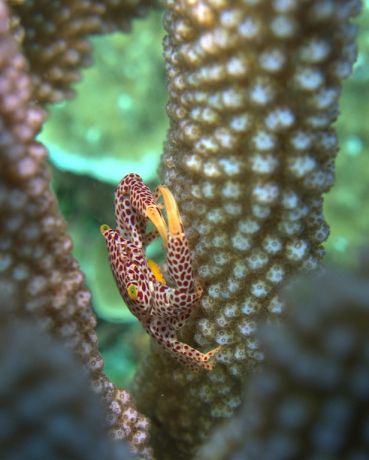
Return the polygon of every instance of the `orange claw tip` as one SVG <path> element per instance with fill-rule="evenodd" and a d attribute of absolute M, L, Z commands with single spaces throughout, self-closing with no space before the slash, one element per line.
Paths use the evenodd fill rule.
<path fill-rule="evenodd" d="M 158 188 L 159 194 L 163 196 L 164 204 L 167 214 L 169 231 L 171 235 L 177 235 L 183 232 L 182 223 L 177 204 L 175 199 L 173 195 L 167 187 L 161 184 Z"/>
<path fill-rule="evenodd" d="M 153 224 L 155 226 L 164 242 L 165 246 L 167 243 L 167 228 L 164 220 L 157 206 L 148 206 L 145 211 L 145 215 Z"/>
<path fill-rule="evenodd" d="M 105 232 L 111 229 L 107 224 L 102 224 L 100 227 L 100 231 L 103 236 Z"/>

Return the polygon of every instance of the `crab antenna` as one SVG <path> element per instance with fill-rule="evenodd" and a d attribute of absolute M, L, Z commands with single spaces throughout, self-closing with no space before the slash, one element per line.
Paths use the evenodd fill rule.
<path fill-rule="evenodd" d="M 160 235 L 163 240 L 165 245 L 167 244 L 167 227 L 163 218 L 160 212 L 156 206 L 148 206 L 145 210 L 145 215 L 153 224 L 157 229 Z"/>
<path fill-rule="evenodd" d="M 164 204 L 167 214 L 169 231 L 171 235 L 175 235 L 179 234 L 183 232 L 183 228 L 182 223 L 177 204 L 173 195 L 170 191 L 166 186 L 162 185 L 158 187 L 158 192 L 162 195 L 164 200 Z"/>

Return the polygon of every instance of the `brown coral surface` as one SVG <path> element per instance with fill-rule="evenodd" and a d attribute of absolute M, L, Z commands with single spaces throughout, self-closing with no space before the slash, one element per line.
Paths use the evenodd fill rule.
<path fill-rule="evenodd" d="M 144 14 L 148 8 L 156 6 L 156 0 L 78 0 L 29 0 L 12 5 L 13 22 L 17 25 L 17 34 L 23 46 L 23 50 L 28 60 L 35 97 L 39 103 L 55 102 L 74 95 L 71 85 L 80 79 L 80 69 L 91 63 L 91 48 L 88 38 L 92 34 L 118 30 L 129 31 L 131 20 Z"/>
<path fill-rule="evenodd" d="M 265 356 L 262 371 L 253 376 L 247 390 L 246 401 L 240 414 L 224 427 L 216 432 L 201 450 L 198 460 L 257 460 L 261 459 L 278 460 L 323 458 L 327 460 L 342 459 L 365 459 L 369 457 L 369 342 L 368 335 L 369 313 L 368 259 L 364 270 L 355 276 L 351 273 L 330 270 L 322 276 L 308 281 L 299 280 L 286 295 L 286 314 L 282 322 L 265 324 L 258 333 Z"/>
<path fill-rule="evenodd" d="M 0 348 L 8 352 L 0 354 L 1 377 L 0 382 L 0 459 L 8 460 L 133 460 L 126 444 L 114 442 L 108 438 L 104 411 L 101 402 L 89 387 L 88 376 L 81 364 L 65 346 L 47 334 L 40 326 L 29 320 L 14 319 L 11 315 L 4 315 L 2 310 L 0 326 Z"/>
<path fill-rule="evenodd" d="M 190 458 L 220 419 L 230 417 L 242 402 L 242 388 L 252 368 L 265 357 L 255 333 L 259 320 L 283 314 L 284 304 L 277 291 L 292 273 L 318 268 L 328 230 L 322 215 L 322 194 L 332 186 L 337 142 L 332 125 L 337 115 L 341 80 L 349 74 L 356 54 L 354 41 L 356 30 L 350 21 L 361 4 L 356 0 L 166 0 L 165 26 L 168 33 L 164 50 L 168 76 L 170 129 L 162 163 L 162 177 L 178 199 L 186 231 L 193 248 L 198 277 L 205 291 L 200 306 L 184 333 L 183 340 L 205 350 L 221 344 L 215 371 L 194 373 L 176 363 L 154 346 L 137 378 L 136 391 L 139 407 L 153 421 L 152 435 L 158 458 Z M 62 339 L 88 368 L 94 390 L 104 399 L 113 438 L 128 440 L 141 457 L 152 457 L 148 441 L 148 419 L 138 413 L 128 393 L 112 385 L 102 372 L 103 362 L 97 348 L 94 318 L 83 276 L 71 254 L 71 242 L 50 189 L 45 148 L 34 140 L 46 115 L 39 106 L 71 95 L 71 84 L 79 78 L 79 68 L 89 62 L 88 35 L 127 26 L 132 16 L 140 16 L 143 10 L 155 2 L 146 1 L 40 0 L 8 2 L 0 1 L 0 217 L 0 286 L 3 310 L 11 310 L 13 315 L 36 317 L 45 329 Z"/>
<path fill-rule="evenodd" d="M 254 331 L 261 318 L 280 314 L 285 307 L 278 295 L 278 289 L 293 272 L 315 270 L 323 253 L 322 244 L 328 236 L 328 227 L 322 216 L 322 194 L 330 188 L 334 180 L 334 160 L 337 150 L 337 140 L 332 125 L 337 115 L 341 80 L 349 75 L 356 55 L 354 40 L 356 28 L 349 20 L 361 7 L 358 1 L 317 1 L 267 0 L 239 1 L 211 0 L 207 1 L 167 0 L 164 23 L 168 34 L 164 43 L 169 93 L 168 113 L 171 123 L 161 169 L 164 180 L 178 200 L 186 229 L 193 246 L 198 276 L 204 288 L 200 309 L 187 328 L 187 336 L 205 348 L 222 345 L 216 369 L 210 373 L 194 374 L 175 365 L 154 351 L 138 378 L 137 393 L 140 408 L 153 419 L 161 443 L 170 445 L 168 458 L 188 457 L 218 420 L 231 415 L 241 402 L 241 388 L 251 368 L 264 358 Z"/>
<path fill-rule="evenodd" d="M 20 23 L 14 28 L 15 18 L 11 19 L 5 2 L 0 1 L 0 112 L 1 127 L 0 148 L 0 212 L 2 224 L 0 230 L 0 284 L 2 311 L 11 310 L 13 315 L 31 315 L 49 331 L 61 338 L 78 356 L 80 360 L 89 370 L 93 388 L 106 403 L 111 435 L 117 439 L 127 439 L 135 450 L 145 457 L 152 457 L 148 444 L 148 420 L 138 413 L 128 393 L 114 386 L 102 373 L 103 361 L 97 349 L 96 322 L 90 303 L 90 294 L 84 283 L 84 278 L 71 254 L 72 243 L 66 232 L 66 226 L 58 210 L 56 200 L 50 189 L 50 178 L 47 166 L 47 153 L 44 147 L 34 140 L 42 125 L 46 113 L 36 103 L 59 99 L 70 83 L 68 69 L 60 68 L 61 79 L 53 79 L 48 72 L 42 72 L 46 67 L 30 54 L 28 58 L 36 64 L 33 68 L 25 58 L 21 44 L 22 30 L 35 38 L 34 47 L 42 46 L 36 56 L 42 60 L 47 55 L 53 63 L 69 64 L 60 57 L 59 49 L 49 48 L 47 40 L 51 31 L 57 42 L 61 41 L 69 48 L 62 37 L 64 33 L 68 38 L 77 28 L 84 35 L 91 30 L 83 15 L 78 17 L 79 8 L 86 9 L 86 2 L 72 2 L 76 7 L 73 18 L 65 14 L 66 27 L 60 30 L 52 20 L 59 20 L 64 14 L 53 14 L 54 7 L 61 6 L 62 12 L 69 11 L 69 2 L 28 2 L 20 4 L 18 14 L 22 8 L 35 7 L 35 11 L 27 10 L 27 21 L 37 23 L 39 28 L 37 34 L 31 27 Z M 32 41 L 23 43 L 26 50 L 28 45 L 32 48 Z M 35 77 L 35 67 L 40 75 Z M 50 89 L 43 92 L 45 86 Z"/>

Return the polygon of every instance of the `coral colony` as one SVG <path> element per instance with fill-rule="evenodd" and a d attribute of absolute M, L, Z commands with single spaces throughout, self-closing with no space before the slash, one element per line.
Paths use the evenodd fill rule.
<path fill-rule="evenodd" d="M 113 441 L 98 444 L 97 428 L 91 423 L 91 432 L 78 432 L 96 439 L 96 449 L 87 449 L 83 459 L 114 458 L 113 445 L 122 447 L 120 458 L 129 458 L 125 444 L 141 458 L 174 459 L 207 458 L 292 459 L 309 453 L 310 458 L 368 458 L 368 422 L 363 415 L 368 403 L 367 347 L 363 325 L 368 323 L 367 295 L 355 297 L 352 311 L 352 291 L 318 300 L 324 311 L 313 309 L 306 320 L 302 296 L 288 303 L 279 290 L 292 275 L 318 269 L 329 230 L 322 213 L 323 195 L 334 183 L 334 161 L 338 146 L 334 129 L 342 80 L 348 76 L 356 56 L 356 27 L 350 21 L 361 9 L 358 0 L 164 0 L 164 54 L 168 82 L 170 127 L 160 168 L 164 208 L 135 174 L 122 181 L 116 195 L 117 231 L 102 226 L 117 283 L 129 307 L 155 339 L 132 388 L 135 402 L 128 392 L 113 385 L 104 374 L 95 331 L 96 322 L 83 276 L 71 254 L 72 245 L 50 186 L 46 148 L 34 140 L 46 117 L 44 105 L 72 96 L 71 84 L 79 78 L 80 68 L 90 62 L 88 36 L 117 30 L 127 31 L 133 17 L 141 16 L 154 1 L 109 0 L 45 1 L 0 0 L 0 111 L 1 115 L 0 186 L 0 267 L 1 313 L 4 323 L 19 321 L 21 331 L 30 319 L 54 338 L 48 354 L 37 344 L 31 354 L 33 362 L 42 357 L 34 388 L 43 380 L 58 390 L 60 375 L 50 361 L 63 342 L 67 369 L 76 369 L 76 357 L 106 410 L 106 426 Z M 31 416 L 26 445 L 18 435 L 16 444 L 1 443 L 1 458 L 20 458 L 32 441 L 42 439 L 47 458 L 60 458 L 56 439 L 69 439 L 70 430 L 57 431 L 63 424 L 45 422 L 44 431 L 33 431 Z M 167 249 L 167 269 L 163 271 L 145 257 L 147 219 L 152 220 Z M 20 385 L 27 368 L 6 366 L 14 386 L 27 396 L 33 387 Z M 211 439 L 216 451 L 206 443 L 213 428 L 226 418 L 231 421 Z M 58 391 L 52 397 L 75 402 L 77 394 Z M 255 329 L 265 318 L 275 325 L 258 335 Z M 41 410 L 49 399 L 38 398 L 32 408 Z M 59 416 L 68 404 L 57 402 L 54 418 Z M 47 335 L 33 333 L 35 342 L 47 343 Z M 357 437 L 354 450 L 349 428 L 351 420 Z M 359 292 L 363 292 L 356 279 L 345 277 Z M 19 340 L 19 357 L 30 344 Z M 16 333 L 3 332 L 10 339 L 21 339 Z M 76 379 L 76 391 L 82 391 L 83 381 Z M 330 281 L 333 292 L 342 281 Z M 131 185 L 120 193 L 126 179 Z M 1 391 L 11 402 L 12 393 Z M 315 413 L 305 408 L 311 403 Z M 251 373 L 259 365 L 260 373 Z"/>

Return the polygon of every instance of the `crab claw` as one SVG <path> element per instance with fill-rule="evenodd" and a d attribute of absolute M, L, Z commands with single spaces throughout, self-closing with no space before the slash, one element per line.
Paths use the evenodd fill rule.
<path fill-rule="evenodd" d="M 165 245 L 167 245 L 167 227 L 165 222 L 157 206 L 155 205 L 151 205 L 147 207 L 146 208 L 144 212 L 146 217 L 151 221 L 158 231 L 163 240 Z"/>
<path fill-rule="evenodd" d="M 183 233 L 183 228 L 181 219 L 176 201 L 173 195 L 167 187 L 163 185 L 157 187 L 158 194 L 162 196 L 164 201 L 164 206 L 166 210 L 167 214 L 168 224 L 168 229 L 171 236 L 176 235 Z"/>

